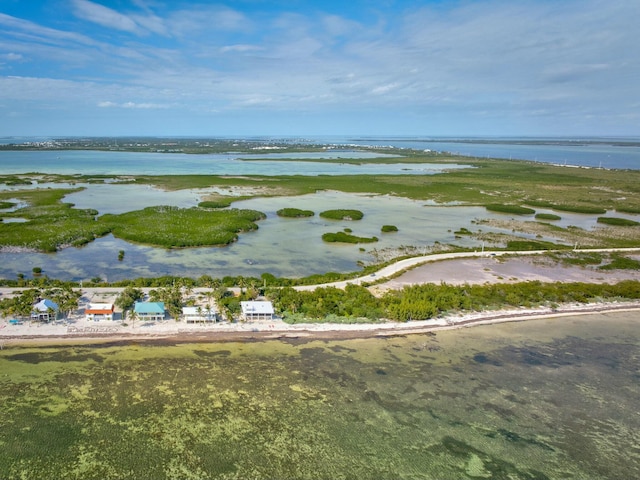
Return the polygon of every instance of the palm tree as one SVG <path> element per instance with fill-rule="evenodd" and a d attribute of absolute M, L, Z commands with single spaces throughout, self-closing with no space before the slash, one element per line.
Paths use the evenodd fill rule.
<path fill-rule="evenodd" d="M 132 324 L 132 328 L 135 328 L 135 320 L 138 319 L 138 315 L 136 311 L 135 310 L 131 310 L 129 316 L 131 320 Z"/>

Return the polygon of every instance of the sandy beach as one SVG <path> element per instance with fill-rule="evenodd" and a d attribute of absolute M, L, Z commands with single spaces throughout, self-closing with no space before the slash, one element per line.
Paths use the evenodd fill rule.
<path fill-rule="evenodd" d="M 549 307 L 509 309 L 491 311 L 454 313 L 431 319 L 404 323 L 392 322 L 361 324 L 302 323 L 288 324 L 279 319 L 261 322 L 223 322 L 211 324 L 187 323 L 170 319 L 159 322 L 136 322 L 132 324 L 123 322 L 121 313 L 116 312 L 115 321 L 88 321 L 82 313 L 88 303 L 113 303 L 121 289 L 108 287 L 84 289 L 79 310 L 66 319 L 50 323 L 33 323 L 25 321 L 17 325 L 9 323 L 8 319 L 0 319 L 0 346 L 32 344 L 108 343 L 119 342 L 177 342 L 240 341 L 278 339 L 319 339 L 371 337 L 414 334 L 481 325 L 563 316 L 590 315 L 603 320 L 609 315 L 632 315 L 635 319 L 640 313 L 640 302 L 630 302 L 587 304 L 564 304 L 553 308 Z M 539 256 L 510 256 L 503 259 L 490 255 L 456 258 L 443 261 L 428 261 L 397 276 L 393 275 L 408 268 L 399 264 L 378 273 L 379 279 L 382 275 L 394 278 L 369 287 L 375 293 L 419 283 L 488 283 L 539 280 L 544 282 L 573 281 L 601 283 L 615 283 L 625 279 L 640 280 L 640 272 L 632 270 L 605 271 L 580 267 L 565 267 Z M 0 299 L 14 294 L 13 289 L 1 288 Z M 359 283 L 364 279 L 355 279 L 352 283 Z M 192 294 L 197 296 L 200 292 L 197 288 Z"/>

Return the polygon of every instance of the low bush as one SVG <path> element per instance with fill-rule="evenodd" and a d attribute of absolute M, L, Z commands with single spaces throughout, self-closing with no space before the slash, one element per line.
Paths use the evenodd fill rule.
<path fill-rule="evenodd" d="M 630 258 L 619 255 L 613 255 L 611 263 L 599 267 L 599 269 L 604 270 L 614 270 L 618 269 L 635 270 L 640 270 L 640 261 Z"/>
<path fill-rule="evenodd" d="M 393 232 L 397 232 L 398 230 L 397 226 L 393 225 L 383 225 L 381 228 L 381 232 L 386 233 Z"/>
<path fill-rule="evenodd" d="M 507 243 L 507 250 L 522 251 L 544 250 L 561 249 L 566 249 L 571 248 L 564 245 L 560 245 L 550 242 L 527 240 L 512 240 Z"/>

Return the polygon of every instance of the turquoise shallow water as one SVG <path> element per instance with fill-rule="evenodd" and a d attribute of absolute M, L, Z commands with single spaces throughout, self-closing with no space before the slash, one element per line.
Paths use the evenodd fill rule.
<path fill-rule="evenodd" d="M 0 419 L 0 478 L 274 478 L 573 479 L 638 478 L 640 474 L 639 366 L 640 338 L 636 319 L 631 313 L 534 321 L 396 338 L 335 341 L 307 340 L 185 344 L 11 348 L 0 351 L 0 397 L 5 413 Z"/>

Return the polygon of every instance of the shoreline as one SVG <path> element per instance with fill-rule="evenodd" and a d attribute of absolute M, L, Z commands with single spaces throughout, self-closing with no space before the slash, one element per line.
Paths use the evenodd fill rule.
<path fill-rule="evenodd" d="M 400 323 L 390 322 L 375 324 L 287 324 L 281 321 L 263 323 L 235 324 L 204 326 L 195 325 L 188 328 L 176 323 L 175 328 L 143 331 L 125 331 L 110 333 L 82 332 L 78 333 L 55 332 L 43 332 L 39 334 L 3 335 L 6 326 L 0 328 L 0 348 L 40 346 L 44 347 L 84 345 L 89 346 L 116 346 L 137 343 L 147 345 L 162 345 L 184 343 L 212 343 L 282 341 L 299 342 L 322 340 L 341 340 L 375 338 L 428 334 L 434 334 L 439 331 L 452 330 L 505 323 L 589 315 L 604 315 L 640 311 L 640 301 L 633 302 L 562 305 L 558 308 L 543 307 L 535 309 L 511 309 L 453 314 L 433 319 Z M 102 327 L 107 322 L 100 322 Z"/>

